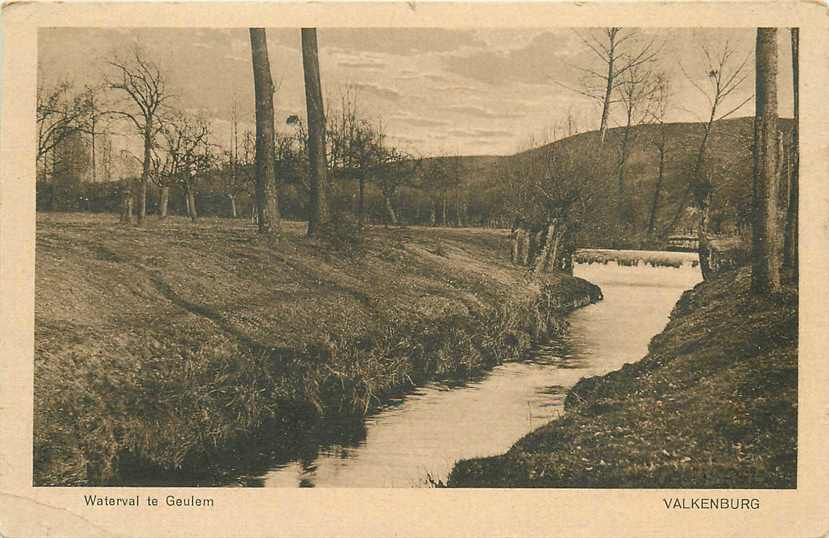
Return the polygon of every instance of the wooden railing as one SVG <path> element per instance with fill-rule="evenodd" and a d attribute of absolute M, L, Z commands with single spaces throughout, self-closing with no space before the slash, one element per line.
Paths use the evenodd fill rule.
<path fill-rule="evenodd" d="M 667 249 L 674 251 L 697 251 L 699 248 L 699 242 L 698 237 L 689 235 L 676 235 L 667 237 Z"/>

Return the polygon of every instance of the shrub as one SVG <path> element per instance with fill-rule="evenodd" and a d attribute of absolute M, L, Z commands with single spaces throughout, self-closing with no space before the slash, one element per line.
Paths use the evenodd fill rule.
<path fill-rule="evenodd" d="M 358 222 L 356 218 L 349 213 L 343 212 L 339 212 L 333 215 L 331 219 L 320 226 L 320 239 L 324 241 L 334 249 L 342 253 L 351 254 L 356 254 L 362 252 L 363 242 L 363 235 Z"/>

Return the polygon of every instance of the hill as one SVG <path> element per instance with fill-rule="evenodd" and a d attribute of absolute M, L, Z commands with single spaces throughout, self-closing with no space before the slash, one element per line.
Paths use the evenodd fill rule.
<path fill-rule="evenodd" d="M 632 209 L 632 229 L 627 232 L 625 246 L 638 247 L 645 240 L 650 209 L 657 183 L 659 156 L 655 143 L 664 135 L 665 142 L 664 177 L 655 219 L 657 235 L 663 237 L 670 231 L 682 231 L 695 226 L 692 204 L 687 204 L 674 229 L 670 229 L 688 184 L 688 177 L 692 169 L 704 132 L 703 123 L 670 123 L 664 125 L 664 131 L 657 125 L 640 125 L 632 128 L 625 174 L 626 202 Z M 707 146 L 706 172 L 714 186 L 711 224 L 713 233 L 733 235 L 748 225 L 751 200 L 753 117 L 716 121 Z M 518 167 L 522 161 L 552 153 L 561 148 L 612 163 L 612 175 L 604 185 L 616 185 L 617 156 L 625 129 L 618 127 L 609 130 L 605 145 L 597 144 L 595 131 L 582 133 L 513 155 L 500 157 L 462 157 L 463 183 L 467 186 L 471 212 L 477 213 L 469 222 L 479 221 L 504 226 L 511 222 L 512 215 L 505 214 L 504 201 L 512 193 L 504 192 L 502 179 L 510 169 Z M 606 238 L 598 234 L 581 237 L 581 246 L 607 247 Z M 792 119 L 781 119 L 779 125 L 784 141 L 790 140 Z M 786 195 L 786 185 L 781 185 L 781 197 Z M 595 185 L 595 189 L 607 189 L 602 185 Z"/>

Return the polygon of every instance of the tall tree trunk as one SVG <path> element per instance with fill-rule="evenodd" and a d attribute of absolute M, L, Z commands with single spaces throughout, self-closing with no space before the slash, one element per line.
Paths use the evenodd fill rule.
<path fill-rule="evenodd" d="M 325 141 L 325 124 L 323 100 L 321 86 L 316 28 L 302 28 L 301 33 L 302 49 L 308 124 L 308 147 L 310 194 L 310 210 L 308 230 L 309 237 L 318 237 L 320 228 L 328 219 L 327 194 L 327 171 Z"/>
<path fill-rule="evenodd" d="M 438 203 L 436 199 L 433 199 L 432 202 L 430 209 L 430 218 L 429 222 L 431 226 L 436 226 L 437 220 L 437 203 Z"/>
<path fill-rule="evenodd" d="M 627 120 L 623 136 L 620 159 L 618 168 L 617 189 L 617 198 L 618 202 L 617 215 L 617 225 L 620 229 L 627 228 L 625 221 L 625 182 L 626 162 L 628 150 L 629 138 L 632 120 L 632 111 L 629 107 L 627 115 Z"/>
<path fill-rule="evenodd" d="M 187 185 L 186 190 L 187 204 L 190 218 L 193 223 L 196 223 L 198 219 L 198 214 L 195 195 L 192 185 Z"/>
<path fill-rule="evenodd" d="M 604 97 L 600 127 L 600 141 L 602 144 L 606 141 L 608 126 L 610 105 L 613 89 L 613 84 L 615 76 L 614 69 L 615 68 L 614 64 L 615 60 L 614 56 L 615 52 L 614 42 L 611 40 L 608 58 L 608 70 L 605 93 Z"/>
<path fill-rule="evenodd" d="M 651 206 L 648 228 L 648 237 L 653 237 L 661 192 L 664 175 L 664 147 L 658 147 L 659 156 L 658 175 Z"/>
<path fill-rule="evenodd" d="M 560 261 L 557 266 L 560 267 L 561 271 L 566 274 L 572 276 L 574 272 L 574 257 L 576 249 L 576 242 L 575 231 L 572 225 L 566 227 L 562 234 L 562 245 L 560 257 Z"/>
<path fill-rule="evenodd" d="M 665 234 L 674 229 L 681 217 L 690 196 L 693 193 L 697 195 L 697 199 L 703 199 L 709 194 L 705 193 L 694 192 L 705 188 L 705 180 L 701 180 L 699 176 L 703 171 L 707 147 L 716 117 L 717 107 L 712 105 L 711 113 L 708 121 L 704 126 L 704 131 L 702 140 L 697 154 L 692 172 L 691 180 L 688 185 L 681 198 L 673 218 L 669 225 L 665 230 Z"/>
<path fill-rule="evenodd" d="M 121 222 L 126 224 L 132 223 L 133 216 L 134 200 L 134 195 L 131 189 L 125 195 L 123 199 Z"/>
<path fill-rule="evenodd" d="M 537 257 L 538 251 L 538 236 L 540 232 L 529 228 L 527 232 L 527 260 L 526 264 L 528 268 L 532 268 L 534 265 Z M 491 225 L 488 227 L 492 227 Z"/>
<path fill-rule="evenodd" d="M 542 247 L 535 260 L 534 268 L 534 272 L 539 274 L 547 272 L 552 264 L 555 268 L 555 261 L 558 257 L 559 243 L 560 236 L 557 221 L 548 225 Z"/>
<path fill-rule="evenodd" d="M 667 234 L 674 229 L 679 222 L 685 209 L 692 191 L 692 186 L 690 182 L 684 191 L 676 208 L 674 215 L 668 226 L 664 229 L 664 233 Z"/>
<path fill-rule="evenodd" d="M 790 162 L 791 169 L 786 220 L 784 235 L 784 257 L 783 264 L 785 269 L 789 272 L 789 276 L 793 281 L 797 282 L 799 258 L 798 251 L 799 187 L 799 28 L 791 28 L 792 65 L 793 77 L 794 124 L 791 135 Z"/>
<path fill-rule="evenodd" d="M 777 169 L 776 177 L 778 184 L 777 190 L 778 200 L 778 208 L 784 208 L 787 200 L 787 195 L 789 178 L 787 170 L 788 164 L 787 149 L 784 142 L 783 131 L 777 131 L 776 157 Z"/>
<path fill-rule="evenodd" d="M 237 208 L 235 195 L 231 194 L 230 193 L 229 197 L 231 205 L 231 217 L 234 219 L 238 218 Z"/>
<path fill-rule="evenodd" d="M 250 34 L 256 107 L 256 147 L 255 152 L 256 174 L 256 202 L 258 217 L 258 232 L 269 233 L 278 231 L 280 226 L 276 183 L 274 153 L 274 120 L 273 97 L 274 89 L 271 76 L 267 45 L 266 32 L 264 28 L 250 28 Z"/>
<path fill-rule="evenodd" d="M 133 195 L 131 185 L 122 191 L 121 202 L 120 223 L 130 224 L 132 220 L 132 201 Z"/>
<path fill-rule="evenodd" d="M 447 203 L 448 193 L 444 190 L 442 200 L 442 224 L 445 228 L 448 224 Z"/>
<path fill-rule="evenodd" d="M 198 219 L 198 213 L 195 194 L 192 190 L 188 192 L 188 196 L 191 210 L 190 212 L 191 222 L 196 223 Z"/>
<path fill-rule="evenodd" d="M 709 280 L 713 274 L 711 262 L 711 246 L 707 231 L 708 222 L 710 213 L 710 195 L 706 195 L 702 200 L 698 201 L 698 251 L 700 268 L 703 280 Z"/>
<path fill-rule="evenodd" d="M 168 214 L 169 196 L 169 186 L 161 186 L 160 192 L 159 209 L 160 220 L 165 220 Z"/>
<path fill-rule="evenodd" d="M 530 232 L 525 228 L 519 228 L 518 249 L 518 257 L 519 265 L 527 267 L 529 264 L 529 259 L 531 247 L 530 242 Z"/>
<path fill-rule="evenodd" d="M 91 153 L 92 167 L 91 165 L 92 179 L 93 183 L 97 182 L 96 166 L 97 162 L 96 157 L 96 112 L 94 100 L 94 95 L 91 99 L 91 110 L 92 114 L 91 119 L 91 129 L 90 133 L 91 137 Z"/>
<path fill-rule="evenodd" d="M 153 123 L 151 118 L 147 118 L 145 122 L 144 131 L 144 157 L 142 167 L 142 174 L 139 187 L 138 214 L 137 223 L 139 226 L 143 225 L 146 219 L 147 199 L 147 190 L 150 172 L 152 144 L 152 137 Z"/>
<path fill-rule="evenodd" d="M 358 175 L 358 226 L 361 230 L 364 226 L 364 202 L 365 178 L 363 174 Z"/>
<path fill-rule="evenodd" d="M 512 264 L 518 264 L 519 257 L 520 239 L 520 228 L 513 228 L 510 233 L 511 247 L 511 254 L 510 259 Z"/>
<path fill-rule="evenodd" d="M 753 196 L 752 282 L 751 287 L 753 294 L 765 294 L 778 288 L 780 284 L 779 259 L 777 244 L 777 170 L 776 155 L 777 133 L 777 57 L 776 28 L 758 28 L 756 40 L 756 87 L 755 94 L 756 104 L 753 158 L 754 163 Z"/>
<path fill-rule="evenodd" d="M 383 195 L 385 207 L 388 219 L 387 220 L 387 224 L 398 225 L 397 216 L 389 196 L 384 193 Z"/>

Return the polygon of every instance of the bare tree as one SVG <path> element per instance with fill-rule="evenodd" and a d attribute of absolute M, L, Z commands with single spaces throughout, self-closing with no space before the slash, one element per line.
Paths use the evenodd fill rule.
<path fill-rule="evenodd" d="M 136 44 L 130 52 L 128 57 L 123 59 L 117 57 L 107 62 L 116 72 L 111 78 L 107 76 L 107 85 L 112 89 L 124 93 L 127 99 L 126 107 L 110 112 L 129 120 L 143 140 L 144 149 L 138 199 L 138 224 L 142 226 L 146 218 L 147 190 L 152 164 L 152 152 L 157 135 L 163 127 L 161 116 L 165 103 L 172 97 L 168 92 L 165 78 L 157 64 L 147 58 L 146 53 Z"/>
<path fill-rule="evenodd" d="M 656 85 L 651 108 L 652 122 L 655 126 L 656 132 L 652 142 L 659 155 L 657 179 L 651 204 L 648 221 L 648 237 L 653 237 L 659 206 L 664 177 L 664 168 L 667 149 L 667 135 L 665 125 L 665 118 L 667 113 L 670 94 L 670 84 L 665 74 L 659 74 L 656 80 Z"/>
<path fill-rule="evenodd" d="M 258 228 L 260 233 L 270 233 L 279 230 L 279 215 L 275 173 L 274 150 L 274 116 L 273 101 L 274 87 L 271 75 L 267 44 L 266 32 L 264 28 L 249 28 L 251 44 L 256 106 L 256 189 Z"/>
<path fill-rule="evenodd" d="M 169 196 L 170 188 L 178 182 L 177 175 L 179 165 L 177 157 L 179 154 L 178 148 L 169 135 L 163 137 L 167 143 L 167 147 L 158 144 L 153 148 L 153 152 L 150 178 L 157 185 L 159 189 L 158 211 L 160 220 L 165 221 L 168 215 Z M 159 153 L 160 148 L 166 154 L 162 157 Z"/>
<path fill-rule="evenodd" d="M 359 116 L 355 93 L 349 90 L 342 95 L 338 119 L 328 124 L 326 129 L 329 139 L 329 168 L 333 174 L 341 174 L 347 179 L 356 179 L 358 188 L 357 207 L 358 226 L 362 230 L 365 219 L 365 193 L 367 181 L 373 178 L 379 182 L 384 196 L 387 213 L 395 224 L 397 217 L 389 200 L 390 188 L 382 188 L 386 183 L 383 179 L 383 167 L 386 163 L 387 151 L 382 122 L 373 123 Z"/>
<path fill-rule="evenodd" d="M 106 137 L 107 133 L 106 123 L 102 128 L 102 122 L 106 120 L 108 113 L 102 105 L 101 87 L 86 85 L 81 96 L 85 113 L 82 117 L 82 121 L 79 126 L 80 131 L 89 136 L 90 140 L 91 154 L 91 164 L 92 182 L 96 182 L 98 178 L 97 172 L 98 166 L 97 151 L 99 139 L 102 135 Z"/>
<path fill-rule="evenodd" d="M 601 192 L 599 178 L 606 177 L 606 163 L 601 163 L 594 157 L 585 154 L 582 148 L 558 146 L 544 156 L 534 158 L 518 174 L 526 177 L 529 183 L 528 197 L 522 212 L 530 221 L 529 229 L 530 233 L 528 260 L 531 269 L 538 274 L 550 271 L 573 274 L 573 258 L 576 248 L 576 234 L 579 228 L 594 218 L 599 206 L 597 193 Z"/>
<path fill-rule="evenodd" d="M 422 165 L 422 160 L 414 157 L 392 146 L 384 145 L 381 137 L 379 151 L 379 161 L 377 165 L 377 171 L 371 175 L 378 182 L 383 198 L 387 217 L 386 224 L 398 225 L 398 216 L 394 206 L 394 200 L 401 186 L 412 183 L 419 173 Z"/>
<path fill-rule="evenodd" d="M 103 180 L 107 182 L 111 181 L 113 169 L 112 141 L 109 133 L 105 132 L 103 135 L 101 146 L 102 146 L 101 167 L 103 175 Z"/>
<path fill-rule="evenodd" d="M 613 162 L 596 152 L 595 148 L 599 141 L 599 132 L 588 134 L 587 144 L 556 144 L 544 152 L 527 153 L 505 166 L 499 175 L 499 203 L 512 219 L 513 263 L 526 264 L 529 270 L 538 274 L 550 271 L 572 273 L 577 234 L 582 229 L 594 225 L 606 211 L 606 198 L 612 190 Z"/>
<path fill-rule="evenodd" d="M 243 134 L 242 145 L 242 152 L 240 153 L 238 122 L 238 111 L 237 104 L 234 100 L 231 112 L 231 132 L 230 147 L 225 153 L 225 165 L 221 175 L 222 185 L 231 205 L 230 212 L 232 218 L 238 218 L 238 210 L 237 199 L 240 194 L 250 191 L 250 187 L 255 184 L 255 171 L 252 175 L 249 170 L 255 166 L 254 160 L 255 150 L 255 142 L 249 130 Z"/>
<path fill-rule="evenodd" d="M 308 229 L 308 236 L 314 238 L 319 237 L 320 227 L 328 221 L 327 192 L 327 165 L 325 141 L 325 119 L 321 85 L 316 28 L 301 28 L 301 37 L 308 124 L 308 153 L 310 192 L 310 209 Z"/>
<path fill-rule="evenodd" d="M 82 128 L 88 114 L 87 104 L 82 95 L 73 94 L 72 84 L 68 82 L 62 82 L 52 87 L 38 86 L 36 102 L 37 148 L 36 160 L 40 169 L 45 175 L 47 154 L 54 154 L 54 150 L 69 136 Z"/>
<path fill-rule="evenodd" d="M 215 150 L 216 146 L 209 141 L 211 130 L 211 125 L 203 119 L 199 119 L 196 124 L 195 137 L 195 148 L 187 156 L 186 161 L 188 165 L 181 179 L 186 194 L 188 213 L 193 223 L 197 222 L 198 216 L 196 189 L 199 181 L 213 169 L 216 161 Z"/>
<path fill-rule="evenodd" d="M 162 188 L 162 197 L 160 201 L 160 215 L 166 218 L 169 188 L 176 184 L 180 185 L 185 193 L 188 215 L 194 223 L 198 218 L 198 211 L 196 206 L 195 183 L 198 175 L 210 167 L 211 147 L 209 142 L 210 126 L 204 119 L 191 117 L 179 112 L 169 115 L 161 131 L 160 143 L 153 150 L 153 180 Z"/>
<path fill-rule="evenodd" d="M 626 165 L 632 137 L 632 127 L 648 119 L 650 115 L 650 108 L 654 95 L 657 91 L 656 76 L 651 72 L 639 66 L 634 66 L 624 72 L 619 85 L 616 90 L 619 100 L 624 107 L 625 121 L 621 143 L 618 149 L 619 153 L 617 183 L 617 227 L 625 227 L 630 221 L 630 215 L 626 215 L 625 192 L 625 179 Z"/>
<path fill-rule="evenodd" d="M 756 40 L 756 84 L 755 89 L 756 103 L 753 157 L 754 164 L 753 195 L 752 274 L 751 291 L 755 294 L 765 294 L 780 287 L 779 250 L 777 246 L 777 119 L 777 30 L 773 28 L 758 28 Z"/>
<path fill-rule="evenodd" d="M 456 179 L 459 175 L 458 158 L 449 156 L 436 156 L 426 160 L 418 159 L 418 175 L 420 179 L 420 188 L 428 193 L 430 201 L 430 212 L 429 223 L 433 226 L 438 225 L 438 215 L 440 215 L 440 221 L 443 226 L 447 225 L 447 205 L 446 201 L 448 191 L 455 185 Z"/>
<path fill-rule="evenodd" d="M 229 174 L 226 174 L 225 185 L 225 189 L 231 203 L 231 217 L 235 219 L 238 215 L 236 201 L 236 197 L 240 190 L 240 183 L 239 179 L 241 175 L 239 167 L 239 144 L 238 121 L 238 104 L 234 99 L 231 112 L 231 144 L 228 153 L 228 162 Z"/>
<path fill-rule="evenodd" d="M 784 249 L 783 266 L 789 273 L 788 277 L 797 282 L 799 260 L 798 253 L 799 187 L 799 28 L 791 28 L 791 53 L 792 57 L 794 125 L 792 130 L 790 152 L 790 164 L 791 168 L 787 214 L 784 232 Z"/>
<path fill-rule="evenodd" d="M 750 102 L 753 96 L 748 97 L 731 106 L 730 99 L 743 84 L 750 74 L 746 69 L 750 56 L 750 52 L 741 60 L 735 58 L 736 51 L 727 40 L 716 54 L 703 44 L 701 50 L 706 60 L 706 84 L 701 84 L 680 65 L 686 79 L 707 99 L 709 106 L 708 120 L 703 124 L 703 135 L 688 180 L 688 184 L 676 208 L 674 216 L 666 231 L 673 229 L 681 217 L 689 198 L 693 195 L 698 212 L 697 230 L 699 242 L 700 268 L 705 280 L 710 276 L 710 256 L 707 229 L 711 202 L 714 186 L 706 170 L 707 149 L 715 123 L 732 115 Z"/>
<path fill-rule="evenodd" d="M 623 75 L 632 69 L 643 66 L 654 61 L 659 51 L 655 39 L 640 43 L 640 32 L 616 27 L 602 29 L 600 32 L 577 33 L 579 38 L 594 54 L 602 63 L 602 69 L 596 69 L 589 67 L 577 67 L 582 73 L 580 89 L 568 88 L 599 102 L 602 108 L 600 127 L 600 139 L 603 144 L 606 139 L 612 103 L 616 102 L 613 96 L 615 90 L 621 85 Z"/>

